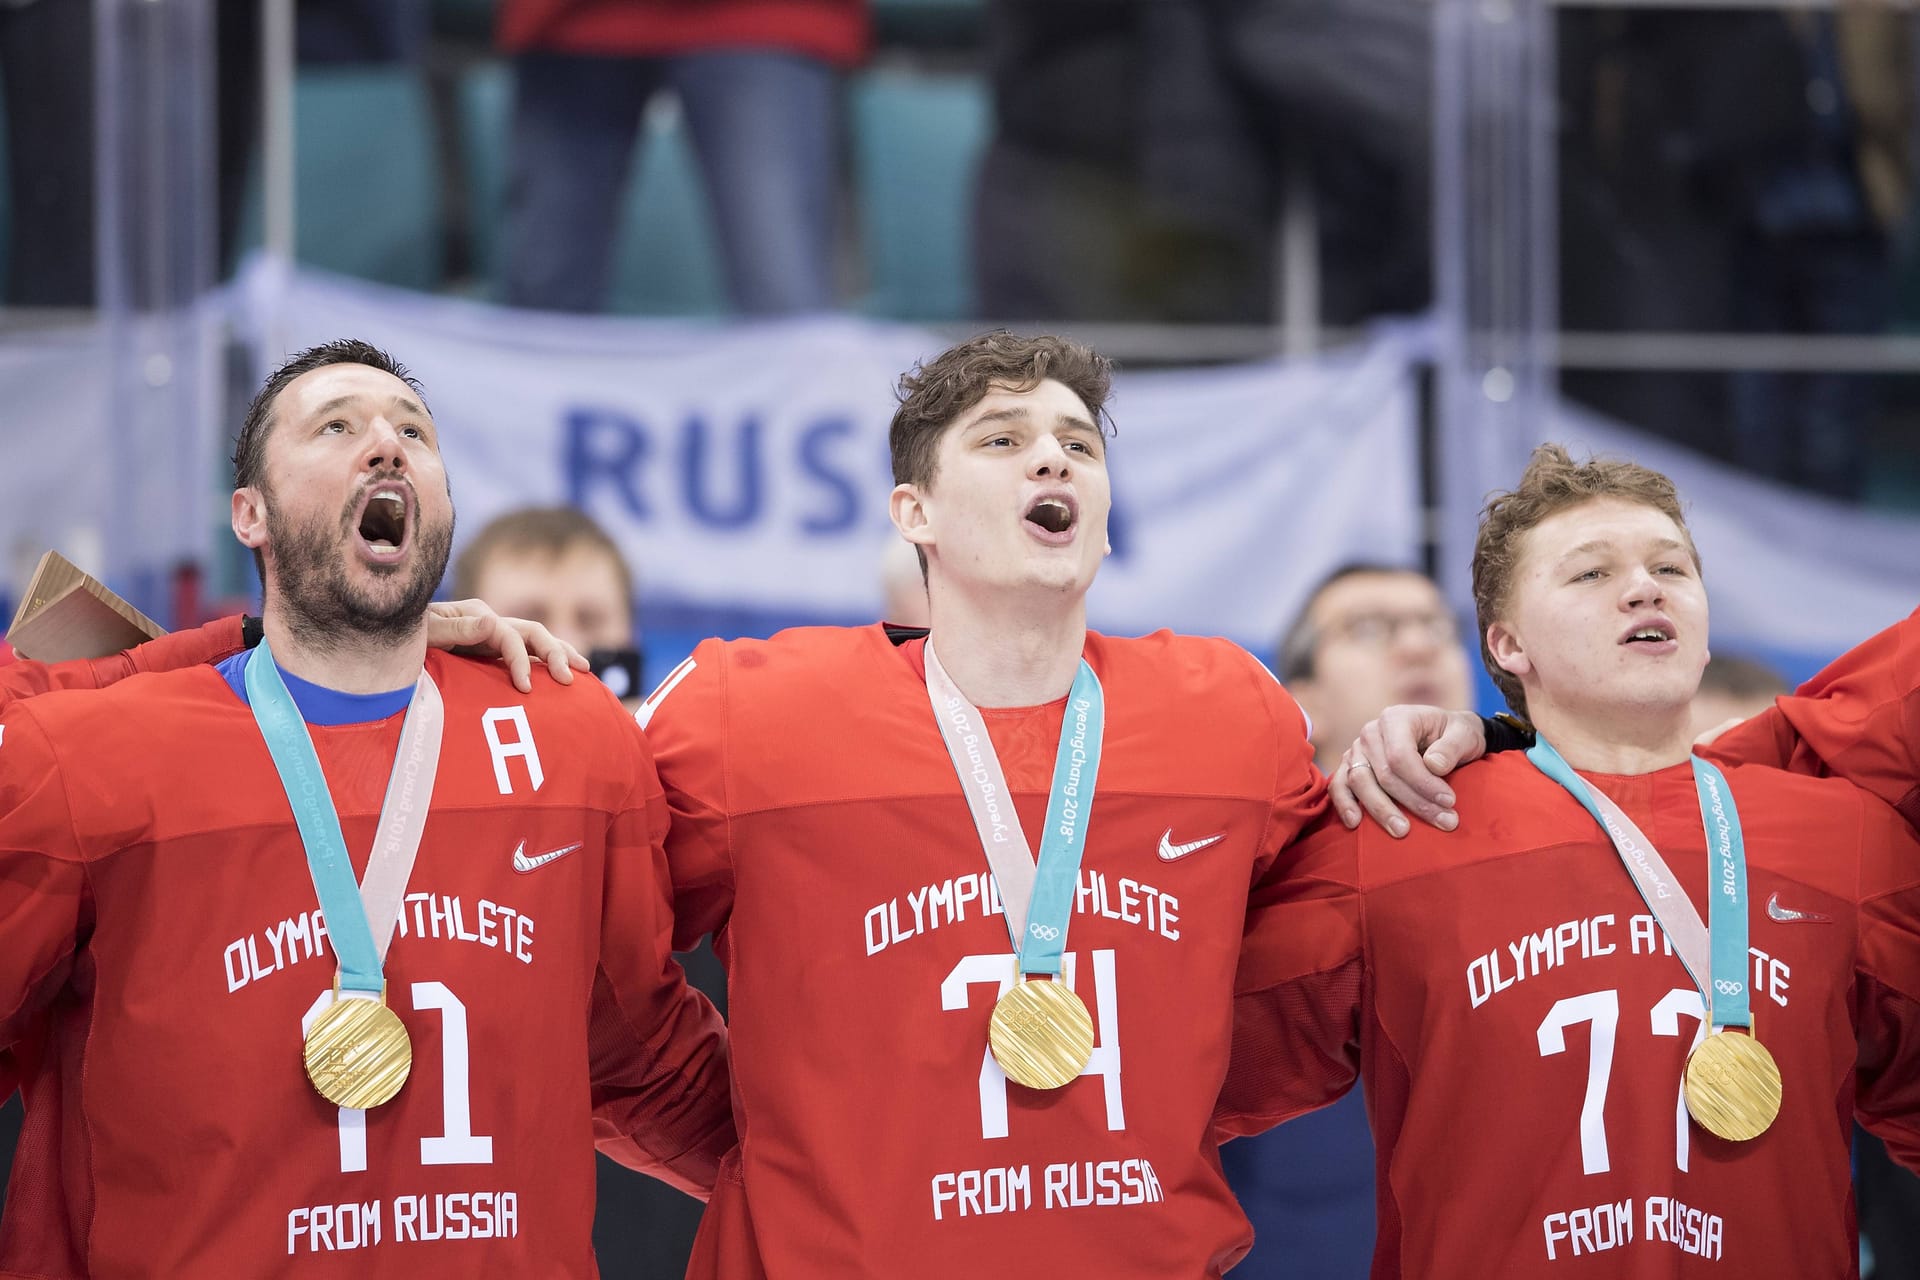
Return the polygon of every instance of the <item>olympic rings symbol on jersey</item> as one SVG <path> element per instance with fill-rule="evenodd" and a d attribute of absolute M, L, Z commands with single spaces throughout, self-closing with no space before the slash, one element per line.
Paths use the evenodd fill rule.
<path fill-rule="evenodd" d="M 1722 980 L 1714 980 L 1714 988 L 1718 993 L 1726 995 L 1739 995 L 1745 990 L 1744 984 L 1736 981 Z"/>
<path fill-rule="evenodd" d="M 1032 935 L 1045 941 L 1052 941 L 1058 939 L 1061 935 L 1061 930 L 1056 927 L 1035 923 L 1029 925 L 1029 931 Z"/>

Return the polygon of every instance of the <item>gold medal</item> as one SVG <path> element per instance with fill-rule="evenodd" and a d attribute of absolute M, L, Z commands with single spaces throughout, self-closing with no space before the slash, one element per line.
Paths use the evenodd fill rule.
<path fill-rule="evenodd" d="M 336 991 L 335 1001 L 316 1016 L 304 1038 L 304 1063 L 307 1074 L 320 1095 L 339 1106 L 364 1110 L 390 1101 L 406 1081 L 411 1065 L 410 1037 L 404 1025 L 383 999 L 341 998 Z"/>
<path fill-rule="evenodd" d="M 1009 1079 L 1035 1089 L 1057 1089 L 1079 1076 L 1089 1062 L 1093 1045 L 1093 1023 L 1083 1001 L 1057 977 L 1047 981 L 1020 980 L 996 1002 L 990 1024 L 990 1047 L 994 1058 Z"/>
<path fill-rule="evenodd" d="M 1766 1131 L 1777 1116 L 1782 1098 L 1780 1071 L 1770 1051 L 1752 1035 L 1719 1030 L 1707 1036 L 1686 1060 L 1684 1091 L 1688 1112 L 1705 1130 L 1730 1141 L 1747 1141 Z"/>

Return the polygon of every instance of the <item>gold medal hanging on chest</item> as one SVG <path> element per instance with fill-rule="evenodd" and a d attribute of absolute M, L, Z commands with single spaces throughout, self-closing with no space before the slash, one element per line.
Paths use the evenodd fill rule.
<path fill-rule="evenodd" d="M 1726 1029 L 1709 1034 L 1687 1059 L 1684 1078 L 1684 1095 L 1689 1115 L 1706 1130 L 1729 1141 L 1748 1141 L 1765 1132 L 1778 1115 L 1782 1096 L 1781 1073 L 1770 1051 L 1752 1035 Z"/>
<path fill-rule="evenodd" d="M 335 1000 L 315 1017 L 304 1038 L 304 1064 L 308 1077 L 321 1096 L 341 1107 L 366 1109 L 378 1106 L 394 1097 L 406 1081 L 411 1067 L 410 1036 L 399 1018 L 382 999 L 341 998 L 336 989 Z"/>
<path fill-rule="evenodd" d="M 1015 985 L 997 1000 L 990 1022 L 990 1048 L 995 1060 L 1009 1079 L 1033 1089 L 1056 1089 L 1080 1076 L 1090 1060 L 1093 1044 L 1093 1026 L 1089 1011 L 1077 995 L 1058 976 L 1046 981 L 1016 979 Z"/>

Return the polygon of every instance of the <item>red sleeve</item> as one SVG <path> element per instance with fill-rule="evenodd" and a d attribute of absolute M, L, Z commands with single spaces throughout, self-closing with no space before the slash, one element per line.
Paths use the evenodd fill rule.
<path fill-rule="evenodd" d="M 704 1200 L 713 1187 L 722 1158 L 736 1145 L 725 1027 L 708 997 L 689 986 L 673 952 L 672 888 L 665 853 L 668 807 L 643 733 L 607 694 L 623 733 L 631 739 L 634 776 L 629 805 L 616 816 L 608 835 L 601 927 L 601 959 L 595 986 L 589 1038 L 596 1138 L 601 1151 Z"/>
<path fill-rule="evenodd" d="M 1257 680 L 1266 699 L 1278 743 L 1272 810 L 1260 852 L 1264 858 L 1273 858 L 1330 810 L 1328 779 L 1315 764 L 1307 717 L 1296 701 L 1256 660 Z M 1271 863 L 1261 863 L 1255 874 L 1264 878 Z"/>
<path fill-rule="evenodd" d="M 1215 1116 L 1216 1132 L 1223 1137 L 1248 1135 L 1338 1099 L 1358 1077 L 1363 963 L 1363 923 L 1357 873 L 1358 836 L 1329 815 L 1279 857 L 1255 888 L 1250 902 L 1235 987 L 1232 1055 Z"/>
<path fill-rule="evenodd" d="M 1862 830 L 1860 929 L 1855 1019 L 1858 1036 L 1856 1107 L 1861 1124 L 1884 1140 L 1892 1157 L 1909 1168 L 1920 1172 L 1920 838 L 1883 805 L 1868 798 Z"/>
<path fill-rule="evenodd" d="M 213 621 L 195 629 L 165 635 L 118 654 L 100 659 L 80 659 L 52 664 L 21 660 L 0 668 L 0 711 L 15 700 L 55 690 L 101 688 L 134 674 L 180 669 L 219 661 L 243 649 L 242 619 L 237 615 Z"/>
<path fill-rule="evenodd" d="M 674 889 L 675 949 L 689 950 L 708 933 L 716 934 L 716 950 L 726 959 L 724 929 L 731 912 L 734 884 L 726 779 L 729 736 L 726 696 L 727 650 L 721 641 L 708 640 L 662 681 L 635 714 L 652 748 L 672 816 L 665 845 Z"/>
<path fill-rule="evenodd" d="M 12 1049 L 68 976 L 79 936 L 90 922 L 91 905 L 85 866 L 75 831 L 62 770 L 50 740 L 25 707 L 0 716 L 0 1083 L 9 1093 L 14 1083 Z"/>
<path fill-rule="evenodd" d="M 1824 777 L 1826 772 L 1806 748 L 1793 726 L 1777 705 L 1730 728 L 1713 740 L 1701 753 L 1725 764 L 1757 765 Z M 1796 752 L 1804 757 L 1796 764 Z"/>
<path fill-rule="evenodd" d="M 1779 699 L 1774 710 L 1729 732 L 1714 743 L 1714 750 L 1745 762 L 1778 764 L 1801 773 L 1841 776 L 1893 805 L 1910 822 L 1920 827 L 1920 615 L 1918 611 L 1839 658 L 1792 696 Z"/>

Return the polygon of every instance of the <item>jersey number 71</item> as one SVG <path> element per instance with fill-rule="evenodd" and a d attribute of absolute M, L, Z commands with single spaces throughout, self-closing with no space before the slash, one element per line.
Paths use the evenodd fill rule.
<path fill-rule="evenodd" d="M 438 1009 L 442 1016 L 442 1064 L 443 1134 L 420 1139 L 422 1165 L 487 1164 L 492 1163 L 492 1138 L 473 1134 L 470 1109 L 470 1073 L 466 1007 L 442 982 L 417 982 L 410 985 L 414 1010 Z M 367 1166 L 365 1124 L 367 1111 L 341 1107 L 338 1122 L 341 1172 L 363 1172 Z M 302 1018 L 303 1036 L 317 1016 L 336 998 L 331 991 L 322 993 Z"/>

